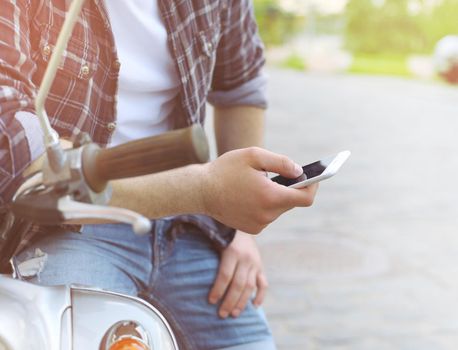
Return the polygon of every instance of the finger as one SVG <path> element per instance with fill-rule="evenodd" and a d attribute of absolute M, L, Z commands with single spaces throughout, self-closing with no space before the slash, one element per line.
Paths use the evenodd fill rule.
<path fill-rule="evenodd" d="M 262 272 L 257 274 L 257 290 L 255 298 L 253 301 L 253 306 L 258 307 L 263 303 L 268 286 L 268 282 L 266 277 L 264 273 Z"/>
<path fill-rule="evenodd" d="M 239 316 L 241 313 L 245 308 L 248 301 L 251 297 L 256 287 L 256 276 L 257 270 L 253 268 L 254 269 L 251 269 L 248 275 L 247 282 L 245 286 L 245 288 L 238 301 L 231 313 L 231 314 L 234 318 Z"/>
<path fill-rule="evenodd" d="M 238 264 L 233 278 L 219 310 L 220 317 L 225 318 L 232 312 L 234 308 L 241 296 L 245 289 L 247 282 L 249 271 L 247 266 L 243 264 Z"/>
<path fill-rule="evenodd" d="M 302 167 L 294 162 L 286 156 L 278 154 L 259 148 L 250 148 L 253 164 L 258 170 L 264 170 L 270 172 L 274 172 L 286 177 L 293 178 L 300 176 L 303 172 Z"/>
<path fill-rule="evenodd" d="M 225 293 L 233 277 L 237 264 L 237 260 L 234 256 L 230 255 L 223 255 L 219 267 L 216 279 L 209 293 L 209 303 L 216 304 L 222 297 Z"/>
<path fill-rule="evenodd" d="M 318 184 L 314 184 L 309 186 L 302 189 L 297 189 L 285 187 L 282 189 L 280 189 L 281 193 L 278 198 L 285 204 L 287 209 L 295 207 L 308 207 L 312 205 L 314 201 L 318 188 Z"/>

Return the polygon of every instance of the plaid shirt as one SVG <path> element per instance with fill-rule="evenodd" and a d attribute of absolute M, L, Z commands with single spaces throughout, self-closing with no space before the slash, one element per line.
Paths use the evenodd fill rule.
<path fill-rule="evenodd" d="M 265 108 L 265 99 L 261 91 L 261 69 L 264 63 L 262 43 L 259 39 L 250 0 L 157 0 L 164 24 L 168 33 L 168 42 L 180 79 L 180 93 L 177 99 L 176 128 L 204 121 L 206 102 L 209 101 L 217 105 L 252 105 Z M 71 0 L 0 0 L 0 205 L 8 203 L 22 180 L 21 174 L 43 149 L 38 122 L 34 114 L 34 99 L 62 25 Z M 116 99 L 118 78 L 120 66 L 108 17 L 102 0 L 87 0 L 71 37 L 46 103 L 46 110 L 52 125 L 61 136 L 73 139 L 80 131 L 88 132 L 94 141 L 103 146 L 107 145 L 116 124 Z M 217 223 L 209 223 L 207 234 L 224 245 L 217 233 L 220 228 Z M 205 226 L 205 220 L 189 216 L 182 219 Z"/>

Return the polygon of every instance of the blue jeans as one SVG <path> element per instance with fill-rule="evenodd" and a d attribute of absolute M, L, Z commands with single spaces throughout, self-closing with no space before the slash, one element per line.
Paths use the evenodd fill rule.
<path fill-rule="evenodd" d="M 40 237 L 15 258 L 18 264 L 31 258 L 37 248 L 49 256 L 40 274 L 31 278 L 31 282 L 47 285 L 69 284 L 74 283 L 98 287 L 117 292 L 139 296 L 150 302 L 163 312 L 173 328 L 183 348 L 201 350 L 209 349 L 274 350 L 275 346 L 269 329 L 262 311 L 249 303 L 243 313 L 237 318 L 220 319 L 217 314 L 218 305 L 210 305 L 207 300 L 209 291 L 215 279 L 219 263 L 219 254 L 208 239 L 202 235 L 196 227 L 189 225 L 174 225 L 170 219 L 155 220 L 152 233 L 144 236 L 136 236 L 128 226 L 120 224 L 104 225 L 85 225 L 81 233 L 67 233 Z"/>

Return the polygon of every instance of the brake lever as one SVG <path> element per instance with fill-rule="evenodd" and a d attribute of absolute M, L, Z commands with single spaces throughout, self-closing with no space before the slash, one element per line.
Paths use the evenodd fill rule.
<path fill-rule="evenodd" d="M 100 221 L 117 222 L 122 222 L 131 225 L 133 230 L 136 234 L 142 235 L 148 233 L 151 229 L 151 222 L 141 215 L 127 209 L 101 205 L 85 203 L 74 200 L 70 194 L 64 193 L 57 187 L 46 187 L 39 185 L 36 192 L 31 188 L 24 190 L 26 194 L 22 195 L 18 195 L 11 205 L 11 209 L 15 215 L 22 218 L 41 225 L 49 225 L 94 222 Z"/>
<path fill-rule="evenodd" d="M 122 208 L 110 206 L 111 207 L 83 203 L 72 200 L 70 196 L 67 196 L 59 198 L 57 208 L 63 215 L 64 221 L 70 223 L 73 221 L 77 222 L 95 220 L 95 221 L 106 220 L 112 222 L 120 222 L 130 224 L 134 232 L 139 235 L 144 235 L 151 231 L 151 222 L 143 216 L 133 211 Z"/>
<path fill-rule="evenodd" d="M 41 171 L 34 174 L 27 179 L 16 192 L 11 205 L 11 209 L 16 216 L 40 225 L 50 225 L 100 221 L 119 222 L 130 224 L 135 234 L 145 234 L 151 230 L 151 224 L 148 219 L 130 210 L 126 209 L 105 206 L 111 197 L 111 187 L 107 185 L 99 192 L 94 192 L 88 184 L 86 180 L 82 164 L 82 155 L 85 147 L 91 145 L 89 137 L 80 136 L 75 143 L 75 148 L 65 150 L 65 161 L 59 172 L 54 172 L 49 162 L 45 161 Z"/>

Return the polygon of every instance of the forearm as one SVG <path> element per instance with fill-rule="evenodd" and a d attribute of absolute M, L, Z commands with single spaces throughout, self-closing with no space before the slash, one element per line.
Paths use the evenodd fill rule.
<path fill-rule="evenodd" d="M 265 113 L 263 109 L 254 107 L 242 106 L 223 108 L 215 107 L 214 117 L 215 117 L 214 127 L 218 153 L 220 155 L 228 151 L 236 149 L 254 146 L 262 147 L 264 143 L 264 137 Z"/>
<path fill-rule="evenodd" d="M 112 181 L 113 195 L 109 205 L 122 207 L 136 211 L 149 218 L 156 218 L 187 213 L 205 213 L 205 209 L 203 201 L 202 191 L 204 170 L 204 165 L 190 165 L 190 166 L 179 168 L 164 172 L 133 178 Z"/>

